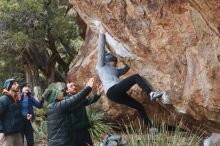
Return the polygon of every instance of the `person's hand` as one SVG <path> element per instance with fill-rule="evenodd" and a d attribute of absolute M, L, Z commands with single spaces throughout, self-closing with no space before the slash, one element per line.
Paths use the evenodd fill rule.
<path fill-rule="evenodd" d="M 127 62 L 123 62 L 121 63 L 125 66 L 129 66 L 125 63 Z"/>
<path fill-rule="evenodd" d="M 39 97 L 40 102 L 41 101 L 44 100 L 44 96 L 43 95 Z"/>
<path fill-rule="evenodd" d="M 0 145 L 3 144 L 3 143 L 5 139 L 5 134 L 4 133 L 0 133 Z"/>
<path fill-rule="evenodd" d="M 92 88 L 94 84 L 94 78 L 90 78 L 86 85 L 86 86 L 90 86 Z"/>
<path fill-rule="evenodd" d="M 25 96 L 28 94 L 25 92 L 22 93 L 24 97 Z"/>
<path fill-rule="evenodd" d="M 42 96 L 44 99 L 48 93 L 48 90 L 50 89 L 45 89 L 44 94 L 43 92 Z"/>
<path fill-rule="evenodd" d="M 97 89 L 97 94 L 100 95 L 102 94 L 103 90 L 104 90 L 103 85 L 100 85 Z"/>
<path fill-rule="evenodd" d="M 124 58 L 118 57 L 118 59 L 117 57 L 118 61 L 124 65 L 128 64 L 125 62 L 128 62 L 128 60 L 125 56 Z"/>
<path fill-rule="evenodd" d="M 100 34 L 104 34 L 106 32 L 105 28 L 101 25 L 100 24 L 99 33 Z"/>
<path fill-rule="evenodd" d="M 27 120 L 32 120 L 32 115 L 31 114 L 27 114 L 26 118 L 27 116 Z"/>

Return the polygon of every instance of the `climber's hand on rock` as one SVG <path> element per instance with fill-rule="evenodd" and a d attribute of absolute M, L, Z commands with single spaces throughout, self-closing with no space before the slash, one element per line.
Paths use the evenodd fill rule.
<path fill-rule="evenodd" d="M 117 57 L 118 61 L 125 65 L 128 64 L 125 62 L 128 62 L 128 58 L 124 57 L 118 57 L 118 59 Z"/>
<path fill-rule="evenodd" d="M 104 34 L 106 32 L 105 28 L 101 25 L 100 24 L 99 33 L 100 34 Z"/>

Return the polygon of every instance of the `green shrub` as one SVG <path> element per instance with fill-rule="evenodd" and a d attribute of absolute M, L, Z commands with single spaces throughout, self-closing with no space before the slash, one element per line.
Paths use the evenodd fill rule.
<path fill-rule="evenodd" d="M 89 120 L 89 124 L 90 128 L 89 129 L 91 136 L 94 141 L 99 141 L 107 134 L 112 132 L 114 127 L 115 127 L 113 123 L 107 122 L 106 115 L 105 117 L 105 113 L 104 111 L 100 111 L 94 110 L 90 108 L 88 108 L 87 113 Z"/>

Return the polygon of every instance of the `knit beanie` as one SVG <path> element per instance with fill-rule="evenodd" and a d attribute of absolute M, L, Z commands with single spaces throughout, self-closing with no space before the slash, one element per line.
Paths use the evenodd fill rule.
<path fill-rule="evenodd" d="M 42 96 L 44 97 L 46 101 L 50 103 L 55 102 L 58 95 L 60 91 L 64 92 L 65 86 L 66 84 L 62 82 L 59 82 L 55 83 L 51 83 L 44 92 Z"/>
<path fill-rule="evenodd" d="M 55 89 L 61 91 L 65 89 L 66 85 L 64 82 L 55 82 L 57 83 L 52 83 L 46 88 L 49 89 Z"/>
<path fill-rule="evenodd" d="M 117 62 L 117 58 L 110 53 L 106 53 L 105 56 L 105 62 Z"/>
<path fill-rule="evenodd" d="M 15 79 L 8 79 L 4 82 L 3 87 L 3 88 L 9 91 L 13 83 L 16 82 Z"/>
<path fill-rule="evenodd" d="M 24 81 L 24 82 L 21 83 L 20 88 L 21 93 L 22 91 L 22 89 L 26 86 L 27 86 L 28 83 Z"/>
<path fill-rule="evenodd" d="M 55 102 L 59 92 L 59 90 L 55 89 L 46 89 L 43 94 L 42 96 L 43 96 L 46 101 L 50 103 Z"/>

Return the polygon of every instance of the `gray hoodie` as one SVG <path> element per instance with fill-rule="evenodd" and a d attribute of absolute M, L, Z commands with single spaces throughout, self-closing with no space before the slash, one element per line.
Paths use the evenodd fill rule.
<path fill-rule="evenodd" d="M 119 76 L 120 76 L 126 73 L 129 69 L 129 68 L 126 64 L 125 66 L 121 68 L 117 68 L 110 64 L 106 63 L 105 62 L 105 36 L 104 34 L 100 34 L 99 36 L 98 45 L 98 61 L 96 67 L 97 72 L 98 70 L 98 74 L 102 83 L 103 84 L 105 93 L 107 93 L 108 89 L 115 85 L 116 84 L 120 82 Z"/>

